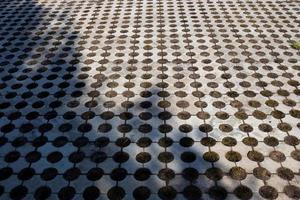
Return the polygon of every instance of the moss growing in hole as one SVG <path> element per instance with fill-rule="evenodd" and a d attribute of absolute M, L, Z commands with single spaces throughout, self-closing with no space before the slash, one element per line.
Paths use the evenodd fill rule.
<path fill-rule="evenodd" d="M 291 45 L 291 47 L 297 50 L 300 50 L 300 42 L 298 41 L 293 41 Z"/>

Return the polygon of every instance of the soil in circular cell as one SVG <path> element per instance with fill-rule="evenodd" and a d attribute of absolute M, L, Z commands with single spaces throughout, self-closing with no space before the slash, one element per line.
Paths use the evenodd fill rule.
<path fill-rule="evenodd" d="M 179 144 L 184 147 L 190 147 L 194 144 L 194 140 L 192 138 L 188 137 L 184 137 L 180 139 Z"/>
<path fill-rule="evenodd" d="M 241 124 L 239 127 L 240 130 L 244 132 L 249 133 L 253 131 L 253 127 L 251 125 L 247 124 Z"/>
<path fill-rule="evenodd" d="M 244 135 L 258 130 L 268 136 L 263 139 L 264 144 L 270 147 L 269 158 L 279 164 L 287 159 L 285 152 L 271 149 L 281 144 L 283 138 L 276 135 L 277 131 L 286 132 L 283 142 L 291 148 L 290 157 L 296 161 L 300 161 L 300 151 L 296 148 L 300 143 L 296 135 L 291 135 L 292 130 L 300 128 L 300 122 L 295 126 L 286 118 L 299 119 L 300 114 L 295 97 L 300 95 L 300 84 L 298 80 L 300 67 L 295 56 L 300 54 L 291 50 L 288 44 L 285 44 L 263 15 L 256 17 L 273 39 L 277 46 L 263 34 L 258 34 L 262 44 L 252 33 L 246 20 L 239 17 L 239 13 L 233 2 L 226 2 L 228 7 L 221 6 L 221 11 L 231 11 L 239 19 L 225 19 L 235 27 L 242 26 L 238 34 L 243 32 L 248 40 L 239 38 L 235 41 L 240 45 L 234 45 L 214 3 L 208 3 L 207 8 L 212 18 L 206 18 L 206 28 L 210 28 L 212 22 L 216 24 L 217 30 L 208 30 L 208 41 L 202 29 L 196 12 L 207 7 L 200 2 L 195 6 L 192 2 L 178 1 L 178 5 L 171 1 L 157 5 L 160 14 L 157 27 L 154 27 L 152 18 L 153 2 L 149 1 L 146 5 L 146 24 L 136 19 L 132 36 L 126 36 L 131 26 L 131 13 L 141 15 L 143 6 L 139 2 L 138 9 L 132 10 L 134 3 L 124 4 L 127 10 L 120 10 L 123 4 L 118 4 L 107 35 L 103 35 L 110 13 L 115 6 L 113 1 L 104 2 L 104 14 L 97 25 L 95 35 L 91 34 L 96 26 L 95 21 L 90 22 L 82 36 L 78 35 L 92 4 L 87 4 L 71 35 L 68 35 L 73 19 L 62 28 L 60 20 L 53 25 L 51 32 L 47 31 L 47 24 L 33 28 L 35 36 L 18 37 L 24 28 L 19 28 L 21 16 L 25 16 L 30 9 L 7 10 L 2 17 L 7 18 L 2 21 L 4 26 L 10 26 L 1 36 L 2 43 L 0 69 L 2 76 L 0 87 L 4 92 L 3 101 L 0 105 L 0 119 L 5 118 L 10 121 L 1 125 L 0 146 L 5 148 L 10 146 L 14 147 L 3 154 L 3 161 L 7 163 L 0 171 L 0 180 L 7 182 L 13 177 L 25 183 L 8 188 L 0 185 L 0 197 L 4 194 L 13 199 L 21 199 L 28 198 L 45 199 L 53 195 L 60 199 L 73 199 L 77 197 L 85 199 L 96 199 L 104 195 L 109 199 L 118 200 L 131 196 L 135 199 L 147 199 L 151 197 L 163 199 L 201 199 L 203 193 L 212 199 L 225 199 L 229 193 L 217 183 L 226 175 L 238 182 L 247 178 L 247 173 L 243 166 L 233 166 L 227 174 L 213 165 L 219 161 L 221 154 L 214 148 L 220 141 L 225 149 L 225 158 L 232 162 L 239 162 L 243 156 L 234 147 L 240 142 L 230 135 L 234 132 L 237 126 Z M 133 176 L 139 185 L 129 190 L 121 188 L 122 182 L 109 188 L 103 193 L 98 186 L 86 185 L 79 191 L 71 185 L 83 175 L 91 183 L 107 176 L 113 181 L 125 181 L 129 174 L 124 166 L 110 169 L 110 173 L 101 169 L 101 163 L 111 159 L 118 165 L 128 161 L 133 156 L 125 151 L 133 144 L 145 149 L 133 155 L 138 163 L 147 163 L 154 159 L 166 164 L 181 159 L 186 168 L 178 172 L 167 167 L 152 173 L 147 167 L 136 168 Z M 272 175 L 268 167 L 257 167 L 252 171 L 255 178 L 263 180 L 264 184 L 258 191 L 262 198 L 271 199 L 279 198 L 278 192 L 284 192 L 282 198 L 300 199 L 300 189 L 298 185 L 292 185 L 296 174 L 286 166 L 278 166 L 275 175 L 286 183 L 282 191 L 268 185 Z M 189 165 L 202 155 L 192 150 L 200 145 L 207 149 L 203 153 L 203 161 L 214 166 L 206 170 L 205 174 L 211 182 L 217 182 L 205 191 L 193 185 L 203 173 Z M 71 146 L 78 148 L 67 154 L 67 159 L 75 165 L 65 169 L 63 173 L 55 168 L 45 168 L 39 175 L 34 166 L 44 159 L 51 164 L 57 164 L 64 160 L 64 152 L 59 150 Z M 51 181 L 59 176 L 72 183 L 55 190 L 47 185 L 38 187 L 32 191 L 27 188 L 26 181 L 32 181 L 36 176 L 43 181 Z M 255 148 L 259 141 L 254 137 L 245 136 L 241 142 L 248 147 L 247 160 L 256 164 L 264 161 L 264 155 Z M 231 194 L 240 199 L 251 199 L 254 195 L 249 186 L 239 184 L 230 190 Z M 274 26 L 283 30 L 282 36 L 293 39 L 290 32 L 297 33 L 294 26 L 279 12 L 279 18 L 285 22 Z M 167 186 L 154 191 L 147 184 L 151 176 L 167 182 Z M 265 9 L 259 10 L 254 3 L 237 4 L 249 16 L 248 9 L 259 15 Z M 187 18 L 183 13 L 178 14 L 182 24 L 178 25 L 175 15 L 186 9 L 190 12 L 193 31 L 186 22 Z M 170 186 L 178 175 L 188 183 L 180 188 Z M 80 11 L 85 3 L 78 4 L 74 1 L 67 5 L 59 4 L 59 8 L 66 6 L 70 10 L 74 5 L 76 11 Z M 98 166 L 81 171 L 80 163 L 86 160 Z M 157 141 L 160 151 L 156 158 L 146 148 L 155 146 Z M 124 14 L 121 35 L 117 35 L 117 25 L 120 14 Z M 157 31 L 159 57 L 155 62 L 154 40 Z M 179 144 L 184 150 L 174 155 L 172 144 Z M 216 128 L 222 132 L 222 141 L 213 139 Z M 6 14 L 12 11 L 21 15 L 12 21 Z M 56 148 L 44 154 L 40 150 L 49 144 Z M 24 160 L 26 165 L 16 171 L 12 166 Z M 195 117 L 200 119 L 197 131 L 190 120 Z M 270 6 L 270 11 L 280 11 L 275 4 L 263 2 Z M 114 146 L 120 149 L 108 155 L 106 149 Z M 229 123 L 232 116 L 242 122 L 238 124 Z M 253 85 L 262 88 L 259 93 L 250 89 Z M 277 47 L 282 50 L 285 58 L 280 58 L 280 53 L 274 51 Z M 275 60 L 268 58 L 264 48 L 271 50 L 270 54 Z M 200 56 L 205 59 L 198 61 L 197 56 L 197 49 L 201 49 Z M 268 118 L 276 119 L 276 128 L 269 122 Z M 93 130 L 98 133 L 94 141 L 90 135 Z M 221 122 L 215 125 L 207 119 L 216 119 Z M 266 102 L 255 98 L 259 95 L 267 98 Z M 54 123 L 61 116 L 65 122 L 57 124 Z M 158 138 L 154 139 L 151 134 L 158 130 Z M 254 19 L 248 19 L 261 32 Z M 243 60 L 238 57 L 240 49 L 243 56 L 248 57 Z M 256 124 L 243 122 L 252 119 L 256 119 Z M 199 145 L 194 134 L 199 134 L 201 140 Z M 119 137 L 113 137 L 114 129 L 118 130 Z M 171 119 L 179 119 L 180 123 L 174 125 Z M 264 65 L 260 68 L 255 65 L 256 60 Z M 21 150 L 28 145 L 34 147 L 26 151 Z M 298 5 L 289 3 L 290 11 Z M 206 65 L 201 67 L 183 65 L 198 64 Z M 51 109 L 44 114 L 41 110 L 47 107 Z M 152 124 L 157 119 L 165 122 L 158 124 Z M 55 129 L 60 135 L 50 136 Z M 183 35 L 179 34 L 178 26 L 182 27 Z M 30 136 L 32 132 L 38 133 L 34 139 Z M 70 135 L 74 131 L 80 134 L 74 137 Z M 181 135 L 175 141 L 173 133 Z M 97 113 L 98 106 L 106 109 Z M 241 91 L 234 90 L 234 86 L 240 86 Z M 209 106 L 213 106 L 216 111 L 210 112 Z M 264 110 L 262 106 L 267 106 L 271 113 Z M 45 9 L 45 18 L 51 12 Z M 222 52 L 222 43 L 228 52 Z M 160 70 L 160 74 L 155 74 L 152 70 Z M 141 34 L 141 29 L 144 25 L 145 34 Z M 285 84 L 295 89 L 287 90 Z M 270 85 L 277 90 L 267 90 Z M 114 120 L 124 121 L 115 125 Z M 11 32 L 13 26 L 17 26 L 15 32 Z M 220 66 L 212 66 L 215 60 Z M 157 67 L 151 65 L 156 62 L 160 63 Z M 234 64 L 232 70 L 227 63 Z M 179 109 L 175 112 L 170 108 L 174 107 Z M 257 79 L 251 83 L 248 78 Z M 245 67 L 243 61 L 251 65 Z M 102 91 L 103 86 L 110 91 Z M 282 110 L 282 105 L 290 109 Z M 17 136 L 14 132 L 19 132 L 22 136 Z M 194 30 L 196 39 L 192 40 Z M 41 119 L 46 122 L 35 123 Z M 136 87 L 144 90 L 137 92 Z M 285 23 L 290 29 L 284 29 Z M 217 31 L 221 35 L 216 39 Z M 210 52 L 209 47 L 217 51 Z M 272 66 L 273 61 L 279 66 Z M 138 67 L 139 61 L 144 66 Z M 50 3 L 44 0 L 43 5 Z M 104 66 L 110 63 L 115 66 Z M 186 54 L 182 49 L 189 50 Z M 282 71 L 281 76 L 276 71 Z M 28 65 L 23 69 L 22 64 Z M 222 91 L 222 87 L 229 90 Z M 153 87 L 160 89 L 155 91 Z M 199 110 L 193 110 L 193 106 Z"/>
<path fill-rule="evenodd" d="M 206 161 L 210 162 L 214 162 L 218 161 L 220 157 L 219 157 L 218 153 L 211 151 L 209 152 L 205 152 L 203 155 L 203 159 Z"/>
<path fill-rule="evenodd" d="M 81 136 L 83 137 L 79 137 L 74 140 L 76 141 L 73 141 L 73 145 L 76 147 L 82 147 L 86 146 L 89 142 L 89 139 L 87 137 Z"/>
<path fill-rule="evenodd" d="M 240 199 L 245 200 L 251 199 L 253 195 L 253 194 L 252 190 L 249 187 L 241 185 L 237 187 L 236 187 L 233 192 L 236 196 L 237 197 Z"/>
<path fill-rule="evenodd" d="M 278 197 L 278 193 L 276 189 L 274 187 L 270 186 L 263 186 L 259 189 L 259 193 L 263 198 L 270 199 L 276 199 Z"/>
<path fill-rule="evenodd" d="M 136 170 L 134 174 L 134 178 L 139 181 L 144 181 L 148 179 L 149 177 L 150 179 L 151 171 L 147 168 L 140 168 Z"/>
<path fill-rule="evenodd" d="M 229 172 L 230 177 L 236 180 L 242 180 L 246 178 L 247 174 L 246 170 L 241 167 L 235 166 L 236 167 L 232 167 Z"/>
<path fill-rule="evenodd" d="M 223 171 L 221 169 L 213 167 L 214 168 L 210 168 L 206 170 L 205 175 L 210 179 L 216 181 L 222 179 L 222 178 L 224 175 Z"/>
<path fill-rule="evenodd" d="M 202 132 L 207 133 L 211 132 L 213 129 L 213 127 L 211 125 L 207 124 L 203 124 L 199 126 L 199 130 Z"/>
<path fill-rule="evenodd" d="M 205 146 L 210 147 L 214 146 L 216 144 L 216 140 L 213 138 L 209 137 L 205 137 L 201 139 L 201 144 Z"/>
<path fill-rule="evenodd" d="M 37 151 L 32 151 L 28 153 L 25 157 L 26 161 L 29 162 L 33 163 L 39 161 L 41 157 L 41 153 Z"/>
<path fill-rule="evenodd" d="M 261 120 L 266 119 L 267 115 L 263 112 L 258 110 L 255 110 L 252 114 L 254 117 Z"/>
<path fill-rule="evenodd" d="M 278 139 L 274 137 L 269 136 L 264 138 L 264 143 L 270 146 L 274 147 L 278 145 L 279 143 Z"/>
<path fill-rule="evenodd" d="M 291 152 L 291 157 L 296 160 L 299 161 L 300 161 L 300 150 L 298 149 Z"/>
<path fill-rule="evenodd" d="M 284 132 L 287 132 L 292 130 L 292 126 L 290 124 L 283 122 L 281 124 L 280 122 L 277 126 L 278 129 Z"/>
<path fill-rule="evenodd" d="M 69 186 L 65 187 L 64 187 L 59 190 L 58 195 L 59 199 L 65 200 L 69 200 L 73 199 L 73 198 L 75 195 L 76 191 L 73 187 Z"/>
<path fill-rule="evenodd" d="M 215 116 L 218 118 L 224 120 L 229 118 L 229 114 L 225 112 L 221 111 L 217 112 L 216 111 Z"/>
<path fill-rule="evenodd" d="M 82 132 L 83 133 L 89 132 L 92 128 L 92 125 L 87 123 L 83 124 L 82 124 L 78 126 L 78 131 Z"/>
<path fill-rule="evenodd" d="M 112 187 L 108 190 L 107 195 L 108 199 L 112 200 L 123 199 L 125 195 L 125 191 L 122 187 L 114 186 L 116 187 Z"/>
<path fill-rule="evenodd" d="M 152 114 L 149 112 L 142 112 L 139 114 L 139 118 L 146 121 L 146 120 L 150 120 L 152 118 Z"/>
<path fill-rule="evenodd" d="M 194 162 L 196 159 L 196 155 L 192 152 L 183 152 L 181 155 L 181 160 L 188 163 Z"/>
<path fill-rule="evenodd" d="M 182 101 L 178 101 L 176 104 L 178 107 L 183 108 L 187 108 L 189 105 L 190 104 L 186 101 L 180 100 Z M 181 93 L 175 93 L 178 95 L 183 94 Z"/>
<path fill-rule="evenodd" d="M 108 145 L 110 141 L 108 137 L 100 137 L 96 139 L 94 143 L 95 146 L 98 147 L 104 147 Z"/>
<path fill-rule="evenodd" d="M 175 178 L 175 173 L 172 169 L 166 168 L 161 170 L 160 170 L 158 174 L 158 176 L 161 180 L 168 181 L 174 178 Z"/>
<path fill-rule="evenodd" d="M 231 132 L 232 130 L 233 132 L 233 129 L 231 125 L 229 124 L 220 124 L 219 129 L 224 132 L 227 133 Z"/>
<path fill-rule="evenodd" d="M 18 179 L 23 180 L 27 180 L 31 179 L 34 175 L 35 174 L 35 170 L 33 168 L 29 168 L 30 167 L 26 168 L 23 168 L 18 174 Z"/>
<path fill-rule="evenodd" d="M 124 112 L 119 115 L 120 119 L 125 120 L 130 120 L 133 116 L 133 114 L 129 112 Z"/>
<path fill-rule="evenodd" d="M 125 179 L 127 175 L 127 170 L 123 168 L 116 168 L 112 170 L 110 176 L 111 179 L 115 181 L 121 181 Z"/>
<path fill-rule="evenodd" d="M 5 159 L 4 157 L 5 162 L 10 163 L 17 161 L 20 157 L 22 155 L 17 151 L 12 151 L 5 155 Z"/>
<path fill-rule="evenodd" d="M 168 163 L 174 160 L 174 157 L 172 153 L 170 152 L 163 152 L 159 154 L 158 157 L 159 161 L 166 163 Z"/>
<path fill-rule="evenodd" d="M 40 176 L 42 177 L 40 178 L 46 181 L 48 181 L 54 179 L 58 174 L 58 172 L 56 168 L 48 168 L 44 169 Z"/>
<path fill-rule="evenodd" d="M 205 102 L 203 101 L 197 101 L 193 104 L 197 107 L 200 108 L 205 108 L 209 105 Z"/>
<path fill-rule="evenodd" d="M 148 133 L 152 131 L 152 126 L 149 124 L 143 124 L 138 127 L 138 131 L 142 133 Z"/>
<path fill-rule="evenodd" d="M 113 156 L 113 160 L 118 163 L 122 163 L 126 162 L 129 158 L 129 154 L 125 152 L 120 152 L 122 151 L 115 153 Z"/>
<path fill-rule="evenodd" d="M 164 112 L 160 112 L 158 115 L 159 119 L 163 120 L 167 120 L 171 118 L 172 117 L 172 113 L 171 113 L 167 111 L 162 111 Z"/>
<path fill-rule="evenodd" d="M 128 124 L 122 124 L 117 127 L 118 131 L 122 133 L 126 133 L 130 132 L 133 128 L 132 125 Z"/>
<path fill-rule="evenodd" d="M 235 108 L 241 108 L 243 105 L 243 103 L 237 100 L 234 100 L 230 102 L 230 105 Z"/>
<path fill-rule="evenodd" d="M 201 190 L 197 187 L 192 185 L 185 187 L 183 191 L 182 190 L 183 196 L 187 199 L 192 200 L 196 200 L 201 199 L 202 194 Z"/>
<path fill-rule="evenodd" d="M 28 192 L 28 188 L 24 186 L 20 185 L 17 186 L 13 188 L 12 189 L 9 194 L 10 198 L 13 199 L 17 200 L 22 199 L 26 196 Z"/>
<path fill-rule="evenodd" d="M 158 191 L 158 196 L 163 200 L 168 200 L 175 199 L 177 195 L 177 191 L 171 186 L 167 186 L 160 188 Z"/>
<path fill-rule="evenodd" d="M 144 148 L 150 146 L 152 142 L 153 141 L 149 138 L 147 137 L 143 137 L 141 138 L 137 141 L 137 145 L 140 147 Z"/>
<path fill-rule="evenodd" d="M 283 192 L 289 197 L 295 199 L 300 199 L 300 190 L 299 186 L 293 185 L 288 185 L 284 187 Z"/>
<path fill-rule="evenodd" d="M 39 188 L 35 190 L 34 197 L 36 199 L 45 200 L 49 198 L 51 194 L 51 188 L 50 188 L 46 186 L 43 186 L 39 187 Z"/>
<path fill-rule="evenodd" d="M 199 119 L 206 120 L 204 119 L 209 119 L 210 117 L 209 113 L 201 111 L 202 112 L 198 112 L 196 115 Z"/>
<path fill-rule="evenodd" d="M 285 180 L 289 180 L 290 181 L 294 178 L 294 174 L 293 171 L 288 168 L 284 167 L 281 167 L 276 170 L 279 177 Z"/>
<path fill-rule="evenodd" d="M 271 107 L 276 107 L 280 104 L 276 101 L 274 100 L 268 100 L 264 103 L 268 106 Z"/>
<path fill-rule="evenodd" d="M 105 120 L 109 120 L 113 118 L 114 117 L 114 113 L 109 111 L 107 111 L 102 113 L 101 112 L 100 117 Z"/>
<path fill-rule="evenodd" d="M 179 131 L 183 132 L 184 133 L 188 133 L 192 131 L 193 129 L 193 127 L 191 125 L 187 124 L 183 124 L 179 126 Z"/>
<path fill-rule="evenodd" d="M 48 138 L 44 136 L 41 136 L 36 138 L 32 141 L 32 145 L 35 147 L 40 147 L 44 145 L 48 142 Z M 27 143 L 27 138 L 26 141 Z"/>
<path fill-rule="evenodd" d="M 118 138 L 115 142 L 116 145 L 120 147 L 126 147 L 130 145 L 131 143 L 131 142 L 130 138 L 126 137 L 120 137 L 122 138 Z"/>
<path fill-rule="evenodd" d="M 170 125 L 166 124 L 163 124 L 159 126 L 158 129 L 161 133 L 168 133 L 172 131 L 173 129 L 174 128 Z"/>
<path fill-rule="evenodd" d="M 276 110 L 275 110 L 271 112 L 271 114 L 274 118 L 279 119 L 281 119 L 285 117 L 285 115 L 282 111 Z"/>
<path fill-rule="evenodd" d="M 71 153 L 69 157 L 69 161 L 73 163 L 77 163 L 81 162 L 84 158 L 85 156 L 84 152 L 75 152 Z"/>
<path fill-rule="evenodd" d="M 284 105 L 291 107 L 292 107 L 296 106 L 296 102 L 294 100 L 290 99 L 285 99 L 282 101 Z"/>
<path fill-rule="evenodd" d="M 243 111 L 239 111 L 235 113 L 234 116 L 239 119 L 244 120 L 246 120 L 248 117 L 247 113 L 246 113 Z"/>
<path fill-rule="evenodd" d="M 292 117 L 297 118 L 299 119 L 300 117 L 300 110 L 292 109 L 289 111 L 289 113 Z"/>
<path fill-rule="evenodd" d="M 0 171 L 0 179 L 1 181 L 4 180 L 8 179 L 13 173 L 13 172 L 12 168 L 8 167 L 3 167 L 5 168 L 1 168 Z"/>
<path fill-rule="evenodd" d="M 100 191 L 98 187 L 92 186 L 88 186 L 90 187 L 86 187 L 82 195 L 85 200 L 93 200 L 97 199 L 100 195 Z"/>
<path fill-rule="evenodd" d="M 214 186 L 210 188 L 209 187 L 208 193 L 209 197 L 213 199 L 219 200 L 223 200 L 227 198 L 228 193 L 227 192 L 223 187 L 218 186 Z"/>
<path fill-rule="evenodd" d="M 172 145 L 173 144 L 173 140 L 171 138 L 167 137 L 162 137 L 164 138 L 160 138 L 158 142 L 158 144 L 162 147 L 168 147 Z"/>
<path fill-rule="evenodd" d="M 101 179 L 104 174 L 104 172 L 101 168 L 97 167 L 99 168 L 92 168 L 87 172 L 87 176 L 86 174 L 88 180 L 95 181 Z"/>
<path fill-rule="evenodd" d="M 79 169 L 75 167 L 71 168 L 65 171 L 64 175 L 63 173 L 63 178 L 68 181 L 72 181 L 77 179 L 80 175 L 81 173 L 80 169 Z"/>
<path fill-rule="evenodd" d="M 220 101 L 215 101 L 215 103 L 214 101 L 212 105 L 217 108 L 221 109 L 225 107 L 226 106 L 224 102 Z"/>
<path fill-rule="evenodd" d="M 197 180 L 197 179 L 199 176 L 199 172 L 194 168 L 186 168 L 182 171 L 182 175 L 186 180 L 193 181 Z"/>
<path fill-rule="evenodd" d="M 235 151 L 230 151 L 225 154 L 226 159 L 232 162 L 239 162 L 242 158 L 241 154 Z"/>
<path fill-rule="evenodd" d="M 256 138 L 252 137 L 247 137 L 242 140 L 242 141 L 245 145 L 254 147 L 258 145 L 258 142 Z"/>
<path fill-rule="evenodd" d="M 259 151 L 251 150 L 253 151 L 249 151 L 247 155 L 248 158 L 253 161 L 258 162 L 262 162 L 264 161 L 264 157 L 262 153 L 258 152 Z"/>
<path fill-rule="evenodd" d="M 226 137 L 222 139 L 222 144 L 224 144 L 226 146 L 231 146 L 229 147 L 234 146 L 238 143 L 237 142 L 236 139 L 231 137 Z"/>
<path fill-rule="evenodd" d="M 271 175 L 271 174 L 266 168 L 260 167 L 256 167 L 255 169 L 254 167 L 253 174 L 256 178 L 266 181 L 264 180 L 266 180 L 270 179 Z"/>
<path fill-rule="evenodd" d="M 150 197 L 151 193 L 151 192 L 149 188 L 144 186 L 140 186 L 140 187 L 135 188 L 133 192 L 133 197 L 137 200 L 141 200 L 148 199 Z"/>
<path fill-rule="evenodd" d="M 102 123 L 104 124 L 100 124 L 98 128 L 98 131 L 102 133 L 106 133 L 110 131 L 112 129 L 112 125 L 108 123 Z"/>
<path fill-rule="evenodd" d="M 269 156 L 273 161 L 278 162 L 284 162 L 286 159 L 286 157 L 282 152 L 278 151 L 273 151 L 269 153 Z"/>
<path fill-rule="evenodd" d="M 289 135 L 284 138 L 284 142 L 289 145 L 294 146 L 298 145 L 300 143 L 298 138 L 297 137 L 292 135 Z"/>
<path fill-rule="evenodd" d="M 137 153 L 136 158 L 137 162 L 144 163 L 146 163 L 150 161 L 151 159 L 151 155 L 149 153 L 145 152 L 142 152 L 138 154 Z"/>

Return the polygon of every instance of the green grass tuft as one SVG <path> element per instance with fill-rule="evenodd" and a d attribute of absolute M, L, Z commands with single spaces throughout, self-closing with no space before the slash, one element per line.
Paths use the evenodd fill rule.
<path fill-rule="evenodd" d="M 293 41 L 291 45 L 291 47 L 295 49 L 300 50 L 300 42 L 298 41 Z"/>

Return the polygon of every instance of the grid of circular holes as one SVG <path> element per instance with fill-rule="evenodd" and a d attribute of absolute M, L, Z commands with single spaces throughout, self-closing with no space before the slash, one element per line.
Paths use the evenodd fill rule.
<path fill-rule="evenodd" d="M 85 175 L 90 181 L 100 180 L 107 172 L 113 181 L 121 181 L 130 176 L 124 164 L 132 158 L 140 164 L 147 164 L 157 160 L 169 167 L 175 161 L 194 164 L 200 155 L 192 150 L 200 144 L 210 150 L 202 152 L 204 161 L 212 164 L 220 160 L 221 154 L 209 148 L 221 144 L 227 151 L 223 153 L 228 161 L 238 163 L 243 159 L 238 149 L 241 144 L 254 148 L 246 154 L 252 162 L 264 162 L 264 156 L 256 147 L 260 142 L 251 135 L 255 130 L 270 134 L 278 129 L 289 134 L 295 127 L 292 121 L 300 118 L 295 95 L 299 96 L 298 86 L 299 68 L 294 57 L 300 53 L 290 50 L 281 38 L 291 38 L 291 34 L 300 35 L 286 15 L 290 16 L 293 11 L 276 13 L 282 27 L 269 25 L 267 13 L 252 2 L 217 2 L 168 1 L 155 4 L 151 1 L 99 1 L 94 3 L 75 0 L 66 4 L 51 0 L 41 2 L 41 7 L 29 2 L 4 1 L 0 13 L 1 21 L 0 90 L 4 92 L 0 106 L 1 127 L 0 147 L 11 144 L 14 148 L 3 155 L 5 164 L 13 165 L 24 159 L 30 165 L 43 159 L 52 164 L 57 164 L 66 160 L 76 166 L 63 171 L 63 179 L 74 181 Z M 162 187 L 156 192 L 161 199 L 176 198 L 178 192 L 188 199 L 200 199 L 202 193 L 201 188 L 191 185 L 178 190 L 171 186 Z M 109 171 L 98 168 L 89 169 L 87 174 L 76 168 L 87 159 L 94 164 L 104 163 L 111 159 L 120 166 Z M 277 149 L 269 153 L 269 157 L 277 163 L 285 162 L 289 156 L 296 161 L 300 160 L 300 150 L 296 149 L 287 155 Z M 26 197 L 29 188 L 23 184 L 12 187 L 9 196 L 14 199 Z M 88 185 L 82 191 L 82 198 L 96 200 L 103 191 Z M 136 169 L 134 176 L 137 181 L 145 181 L 156 174 L 146 167 Z M 119 199 L 128 194 L 121 186 L 113 186 L 106 191 L 109 199 Z M 232 191 L 238 198 L 247 199 L 252 198 L 252 191 L 247 186 L 239 185 Z M 222 199 L 227 196 L 227 191 L 218 185 L 208 188 L 208 195 L 213 198 Z M 134 188 L 132 194 L 135 199 L 148 198 L 152 192 L 148 187 L 141 186 Z M 242 166 L 230 168 L 229 174 L 232 179 L 243 180 L 247 175 Z M 217 167 L 207 168 L 205 175 L 215 181 L 221 180 L 224 172 Z M 34 168 L 25 167 L 18 172 L 17 178 L 22 181 L 31 179 L 36 172 Z M 68 199 L 77 194 L 77 188 L 67 186 L 59 189 L 57 196 Z M 199 177 L 199 169 L 185 168 L 181 172 L 185 180 L 194 181 Z M 277 189 L 264 185 L 258 192 L 264 198 L 277 198 Z M 263 139 L 263 144 L 273 148 L 281 145 L 281 140 L 273 133 Z M 167 182 L 177 176 L 171 168 L 163 168 L 157 176 Z M 291 180 L 295 177 L 289 168 L 277 168 L 276 175 L 285 180 Z M 34 193 L 35 198 L 47 198 L 53 191 L 51 187 L 41 186 Z M 67 156 L 57 149 L 42 155 L 38 150 L 51 144 L 55 147 L 72 149 Z M 61 173 L 52 168 L 45 168 L 40 179 L 51 180 Z M 256 168 L 253 173 L 257 179 L 269 180 L 268 169 Z M 299 187 L 290 185 L 284 188 L 284 193 L 291 198 L 297 198 Z M 300 143 L 297 136 L 288 135 L 284 139 L 285 144 L 295 147 Z M 1 180 L 7 179 L 14 173 L 10 167 L 1 168 Z M 233 137 L 237 127 L 244 134 L 250 134 L 240 142 Z M 143 150 L 133 156 L 127 149 L 135 144 Z M 157 144 L 160 150 L 156 157 L 146 150 Z M 271 10 L 278 11 L 277 3 L 263 2 Z M 110 155 L 102 149 L 117 145 L 117 150 Z M 185 150 L 177 154 L 170 149 L 178 144 Z M 25 152 L 19 149 L 28 145 L 38 149 Z M 219 131 L 224 136 L 222 140 L 215 140 L 213 135 Z M 199 140 L 193 136 L 199 132 L 207 135 Z M 95 140 L 89 136 L 92 132 L 102 135 Z M 133 132 L 140 136 L 137 141 L 130 136 Z M 28 135 L 34 132 L 39 136 L 34 140 Z M 251 34 L 252 27 L 259 32 L 258 36 Z M 9 141 L 17 131 L 21 136 Z M 181 139 L 174 138 L 174 132 L 181 134 Z M 154 131 L 158 132 L 158 139 L 151 137 Z M 295 4 L 289 1 L 288 6 L 295 8 Z M 245 14 L 245 18 L 238 15 L 240 10 Z M 239 124 L 231 123 L 232 118 L 237 120 Z M 195 116 L 197 120 L 197 126 L 192 122 Z M 179 119 L 179 125 L 170 122 Z M 285 51 L 281 55 L 275 48 Z M 57 137 L 51 135 L 52 131 L 58 133 Z M 220 12 L 227 17 L 220 19 Z M 266 122 L 270 118 L 275 125 Z M 156 127 L 156 121 L 164 121 Z M 94 152 L 84 151 L 91 147 Z M 258 96 L 266 97 L 263 102 Z M 209 123 L 216 119 L 217 124 Z M 16 10 L 11 7 L 23 7 Z M 250 123 L 253 117 L 256 123 Z M 117 137 L 110 137 L 117 132 Z"/>

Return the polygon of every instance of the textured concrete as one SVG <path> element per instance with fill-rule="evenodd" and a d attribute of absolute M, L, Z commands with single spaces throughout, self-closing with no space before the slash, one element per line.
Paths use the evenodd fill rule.
<path fill-rule="evenodd" d="M 295 199 L 300 198 L 300 177 L 299 173 L 300 149 L 299 143 L 300 115 L 300 67 L 299 62 L 300 51 L 291 47 L 292 41 L 300 41 L 300 1 L 229 1 L 175 0 L 81 0 L 68 1 L 58 0 L 1 0 L 0 6 L 0 199 L 142 199 Z"/>

